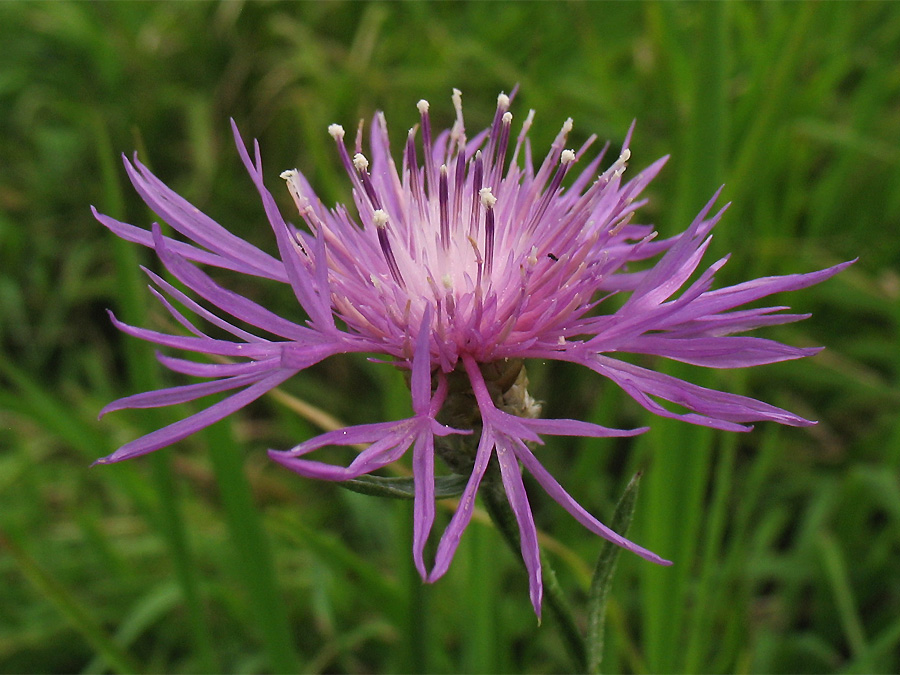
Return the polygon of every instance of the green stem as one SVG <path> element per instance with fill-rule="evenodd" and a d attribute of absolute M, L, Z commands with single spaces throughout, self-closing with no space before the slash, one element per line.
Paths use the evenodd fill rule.
<path fill-rule="evenodd" d="M 575 672 L 586 672 L 587 654 L 584 640 L 577 626 L 573 612 L 563 594 L 554 571 L 546 555 L 541 550 L 541 561 L 543 578 L 544 596 L 548 605 L 559 621 L 562 637 L 575 666 Z M 486 475 L 481 492 L 488 513 L 499 531 L 518 559 L 522 560 L 520 552 L 520 540 L 516 518 L 506 499 L 505 494 L 497 482 Z"/>

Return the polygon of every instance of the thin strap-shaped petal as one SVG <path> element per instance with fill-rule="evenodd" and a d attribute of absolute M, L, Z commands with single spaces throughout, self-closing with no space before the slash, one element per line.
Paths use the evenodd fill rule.
<path fill-rule="evenodd" d="M 264 378 L 264 374 L 252 373 L 212 381 L 191 384 L 145 392 L 125 397 L 112 402 L 103 408 L 99 414 L 100 418 L 111 412 L 126 409 L 138 409 L 162 407 L 184 403 L 206 396 L 241 387 Z"/>
<path fill-rule="evenodd" d="M 692 250 L 685 246 L 682 257 L 677 257 L 673 254 L 680 252 L 677 247 L 670 250 L 656 266 L 665 268 L 665 275 L 657 274 L 657 270 L 654 266 L 653 271 L 636 290 L 618 313 L 626 316 L 630 313 L 637 313 L 660 304 L 672 296 L 677 290 L 683 286 L 698 267 L 711 241 L 711 237 L 708 237 Z M 678 244 L 692 240 L 686 238 Z M 673 260 L 666 260 L 671 255 Z"/>
<path fill-rule="evenodd" d="M 434 439 L 432 434 L 423 432 L 418 435 L 413 446 L 414 502 L 413 549 L 413 557 L 416 568 L 423 580 L 429 576 L 424 561 L 424 549 L 434 523 L 435 513 Z"/>
<path fill-rule="evenodd" d="M 153 432 L 126 444 L 110 455 L 98 460 L 93 464 L 106 464 L 136 457 L 175 443 L 216 422 L 247 405 L 292 376 L 296 372 L 289 370 L 278 370 L 271 375 L 243 390 L 224 399 L 202 411 Z"/>
<path fill-rule="evenodd" d="M 330 299 L 323 298 L 320 294 L 322 289 L 316 289 L 312 276 L 302 263 L 301 258 L 304 254 L 290 234 L 287 226 L 271 194 L 264 185 L 258 145 L 254 144 L 256 152 L 256 163 L 251 159 L 236 125 L 232 119 L 232 129 L 239 154 L 262 199 L 264 208 L 273 230 L 288 279 L 298 301 L 311 318 L 314 325 L 326 332 L 334 329 L 334 318 L 330 308 Z"/>
<path fill-rule="evenodd" d="M 206 339 L 211 337 L 198 328 L 179 311 L 160 290 L 149 286 L 148 289 L 151 293 L 162 305 L 179 324 L 195 336 Z M 263 341 L 260 339 L 248 334 L 248 342 L 258 342 Z M 228 332 L 235 334 L 232 330 Z"/>
<path fill-rule="evenodd" d="M 694 365 L 715 368 L 740 368 L 768 364 L 811 356 L 819 352 L 823 348 L 803 348 L 790 346 L 768 339 L 752 337 L 698 337 L 684 338 L 670 337 L 665 334 L 652 334 L 635 337 L 621 350 L 630 353 L 652 354 Z"/>
<path fill-rule="evenodd" d="M 411 445 L 414 437 L 414 428 L 407 419 L 394 425 L 388 432 L 363 451 L 346 467 L 303 458 L 296 452 L 287 452 L 269 451 L 270 458 L 289 469 L 301 475 L 319 480 L 340 481 L 349 480 L 383 467 L 399 459 Z M 315 445 L 322 446 L 317 443 L 308 447 L 303 453 L 313 451 Z M 347 438 L 352 438 L 353 426 L 345 431 L 349 431 Z M 346 445 L 350 442 L 343 442 L 339 445 Z"/>
<path fill-rule="evenodd" d="M 592 359 L 583 361 L 584 365 L 613 380 L 647 409 L 663 416 L 681 419 L 694 423 L 722 429 L 747 430 L 744 426 L 732 424 L 766 420 L 792 426 L 808 426 L 815 423 L 780 408 L 751 398 L 704 388 L 671 376 L 598 355 Z M 650 399 L 646 394 L 651 394 L 698 412 L 701 416 L 672 413 Z"/>
<path fill-rule="evenodd" d="M 477 364 L 471 356 L 465 355 L 462 360 L 473 388 L 484 423 L 471 474 L 456 511 L 440 540 L 434 566 L 428 578 L 430 582 L 437 580 L 447 571 L 461 539 L 462 534 L 471 520 L 476 496 L 494 449 L 495 439 L 493 427 L 489 422 L 488 409 L 500 416 L 506 415 L 495 408 L 488 395 L 485 403 L 486 388 L 483 378 Z M 529 432 L 520 426 L 519 429 Z"/>
<path fill-rule="evenodd" d="M 261 360 L 281 353 L 281 346 L 270 342 L 258 343 L 238 343 L 205 337 L 177 336 L 128 325 L 118 320 L 112 312 L 108 310 L 111 321 L 118 329 L 127 334 L 149 342 L 188 351 L 234 357 L 243 357 Z"/>
<path fill-rule="evenodd" d="M 306 339 L 313 332 L 309 329 L 302 327 L 279 316 L 239 294 L 224 288 L 215 282 L 208 275 L 189 263 L 174 251 L 167 247 L 157 225 L 153 229 L 156 250 L 165 267 L 180 281 L 199 295 L 236 318 L 276 335 L 289 339 Z"/>
<path fill-rule="evenodd" d="M 206 363 L 173 357 L 157 352 L 156 357 L 161 364 L 172 371 L 191 376 L 213 378 L 235 376 L 261 372 L 269 369 L 279 364 L 281 358 L 275 357 L 258 361 L 253 361 L 234 363 Z"/>
<path fill-rule="evenodd" d="M 535 524 L 514 451 L 509 439 L 498 437 L 496 449 L 502 480 L 509 503 L 516 517 L 520 534 L 520 547 L 528 574 L 530 600 L 539 619 L 541 615 L 542 593 L 542 583 L 540 553 Z"/>
<path fill-rule="evenodd" d="M 744 332 L 761 327 L 786 324 L 807 319 L 812 315 L 808 313 L 797 314 L 783 313 L 775 313 L 789 309 L 786 305 L 720 313 L 693 319 L 666 329 L 667 334 L 677 337 L 719 337 Z"/>
<path fill-rule="evenodd" d="M 516 444 L 516 454 L 519 460 L 551 497 L 564 508 L 579 522 L 592 532 L 625 549 L 630 551 L 647 560 L 662 565 L 670 565 L 671 562 L 621 536 L 601 523 L 573 499 L 540 463 L 533 454 L 524 444 Z"/>
<path fill-rule="evenodd" d="M 854 263 L 855 259 L 824 269 L 809 273 L 759 278 L 732 286 L 707 292 L 682 309 L 679 313 L 671 318 L 673 325 L 676 321 L 685 321 L 728 310 L 738 306 L 752 302 L 776 293 L 799 290 L 822 282 Z"/>
<path fill-rule="evenodd" d="M 476 496 L 490 459 L 493 453 L 494 440 L 488 429 L 484 429 L 476 452 L 475 460 L 469 480 L 460 498 L 459 504 L 439 543 L 434 566 L 428 577 L 428 582 L 434 582 L 446 573 L 461 539 L 462 534 L 471 520 L 474 509 Z"/>
<path fill-rule="evenodd" d="M 269 454 L 273 456 L 277 455 L 281 456 L 300 457 L 321 448 L 328 446 L 345 446 L 369 443 L 379 440 L 389 434 L 401 424 L 409 424 L 409 419 L 404 420 L 381 422 L 351 426 L 326 432 L 301 443 L 289 450 L 270 450 Z"/>
<path fill-rule="evenodd" d="M 206 265 L 227 269 L 254 276 L 271 279 L 283 283 L 287 283 L 287 278 L 282 265 L 260 269 L 244 263 L 239 259 L 231 259 L 184 242 L 165 237 L 167 245 L 177 251 L 185 258 Z M 99 212 L 93 205 L 91 211 L 95 218 L 102 224 L 122 239 L 145 246 L 149 248 L 154 248 L 153 236 L 150 231 L 130 224 L 119 221 Z"/>
<path fill-rule="evenodd" d="M 274 270 L 283 266 L 280 261 L 233 234 L 174 192 L 135 158 L 134 165 L 123 156 L 126 171 L 132 183 L 145 202 L 174 228 L 198 244 L 228 259 L 237 260 L 258 270 Z"/>
<path fill-rule="evenodd" d="M 633 307 L 657 304 L 669 296 L 684 283 L 699 263 L 698 248 L 704 250 L 708 244 L 708 239 L 698 242 L 696 236 L 698 230 L 707 222 L 705 219 L 721 192 L 721 187 L 701 210 L 687 230 L 677 238 L 676 242 L 654 266 L 625 304 Z M 724 213 L 724 207 L 710 219 L 715 224 Z M 685 273 L 689 267 L 690 272 Z"/>
<path fill-rule="evenodd" d="M 196 314 L 210 323 L 224 330 L 240 340 L 250 343 L 266 342 L 266 340 L 249 332 L 237 327 L 208 310 L 147 268 L 142 268 L 154 283 L 168 295 Z M 155 295 L 174 318 L 191 332 L 197 335 L 208 337 L 198 329 L 159 292 L 151 287 L 151 292 Z"/>
<path fill-rule="evenodd" d="M 522 423 L 534 432 L 540 434 L 587 437 L 630 437 L 642 434 L 649 430 L 649 427 L 641 427 L 633 429 L 616 429 L 578 420 L 564 419 L 548 419 L 537 418 L 533 419 L 521 419 Z"/>
<path fill-rule="evenodd" d="M 649 306 L 640 311 L 633 311 L 625 306 L 610 317 L 596 317 L 584 322 L 584 329 L 597 334 L 590 341 L 591 346 L 598 351 L 614 351 L 622 344 L 627 344 L 630 339 L 647 331 L 665 329 L 675 321 L 672 317 L 677 315 L 682 308 L 689 306 L 705 293 L 712 284 L 715 275 L 727 262 L 729 256 L 725 256 L 708 267 L 695 282 L 674 300 L 660 304 Z"/>
<path fill-rule="evenodd" d="M 415 351 L 413 359 L 410 386 L 413 409 L 417 415 L 427 414 L 431 398 L 431 369 L 430 346 L 431 322 L 431 305 L 426 303 L 415 346 Z"/>

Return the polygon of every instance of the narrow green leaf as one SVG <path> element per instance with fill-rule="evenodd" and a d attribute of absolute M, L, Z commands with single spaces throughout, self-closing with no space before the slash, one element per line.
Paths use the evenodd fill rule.
<path fill-rule="evenodd" d="M 621 548 L 608 541 L 604 541 L 596 565 L 589 593 L 588 606 L 588 624 L 586 640 L 588 673 L 600 673 L 603 652 L 605 619 L 605 612 L 609 591 Z M 616 508 L 610 526 L 615 532 L 625 536 L 633 518 L 641 475 L 639 471 L 629 482 Z"/>
<path fill-rule="evenodd" d="M 357 478 L 337 483 L 341 487 L 354 492 L 374 496 L 398 499 L 414 499 L 414 479 L 405 477 L 386 477 L 365 475 Z M 458 497 L 464 490 L 469 477 L 461 475 L 435 477 L 435 499 L 440 499 Z"/>
<path fill-rule="evenodd" d="M 820 534 L 817 541 L 828 580 L 833 592 L 838 611 L 838 616 L 844 631 L 847 641 L 854 656 L 859 656 L 867 652 L 868 646 L 863 627 L 862 621 L 856 605 L 846 563 L 834 535 L 826 531 Z"/>

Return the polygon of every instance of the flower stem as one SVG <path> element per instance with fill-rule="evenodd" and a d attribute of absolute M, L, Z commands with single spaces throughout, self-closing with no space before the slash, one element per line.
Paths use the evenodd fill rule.
<path fill-rule="evenodd" d="M 547 604 L 558 619 L 563 640 L 573 662 L 575 672 L 586 672 L 587 662 L 587 654 L 584 640 L 577 626 L 574 615 L 563 593 L 549 560 L 542 550 L 541 554 L 544 594 Z M 492 473 L 489 469 L 482 486 L 481 494 L 488 513 L 499 531 L 516 556 L 524 565 L 524 561 L 520 555 L 520 540 L 515 515 L 509 505 L 499 481 L 492 477 Z"/>

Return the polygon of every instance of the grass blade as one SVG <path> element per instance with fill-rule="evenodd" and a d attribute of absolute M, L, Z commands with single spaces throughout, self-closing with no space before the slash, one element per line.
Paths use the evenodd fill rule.
<path fill-rule="evenodd" d="M 19 569 L 32 585 L 55 607 L 98 653 L 104 657 L 111 668 L 120 673 L 137 673 L 141 671 L 138 663 L 117 644 L 102 628 L 98 621 L 81 605 L 71 593 L 50 574 L 16 542 L 7 533 L 0 531 L 0 549 L 5 549 L 12 555 Z"/>

